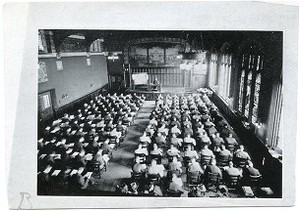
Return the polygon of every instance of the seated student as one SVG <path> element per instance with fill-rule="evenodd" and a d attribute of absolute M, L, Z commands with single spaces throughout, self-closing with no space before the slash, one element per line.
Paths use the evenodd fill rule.
<path fill-rule="evenodd" d="M 222 172 L 219 167 L 216 166 L 216 160 L 214 159 L 212 159 L 210 163 L 205 170 L 204 175 L 205 180 L 206 180 L 207 182 L 209 173 L 218 175 L 219 180 L 223 179 L 222 178 Z"/>
<path fill-rule="evenodd" d="M 192 124 L 188 117 L 184 117 L 183 114 L 185 114 L 184 112 L 182 115 L 182 119 L 184 120 L 182 123 L 183 127 L 187 128 L 185 127 L 189 126 L 190 129 L 192 126 Z"/>
<path fill-rule="evenodd" d="M 202 166 L 204 165 L 208 165 L 206 164 L 210 163 L 211 159 L 215 158 L 215 156 L 213 152 L 209 149 L 208 148 L 207 144 L 206 146 L 205 144 L 199 152 L 199 157 L 201 158 L 201 162 Z"/>
<path fill-rule="evenodd" d="M 152 137 L 153 136 L 155 132 L 152 126 L 149 124 L 149 126 L 148 124 L 145 130 L 145 131 L 147 134 L 147 136 Z"/>
<path fill-rule="evenodd" d="M 153 148 L 150 152 L 151 158 L 153 159 L 157 159 L 158 163 L 162 162 L 161 161 L 161 159 L 163 155 L 163 150 L 160 148 L 158 146 L 155 142 L 153 145 Z"/>
<path fill-rule="evenodd" d="M 84 130 L 82 127 L 80 128 L 79 129 L 75 134 L 75 136 L 79 137 L 77 138 L 85 137 L 86 133 L 82 130 Z"/>
<path fill-rule="evenodd" d="M 198 126 L 195 130 L 195 136 L 200 138 L 201 137 L 206 134 L 206 131 L 204 129 L 204 125 L 201 124 L 199 128 Z"/>
<path fill-rule="evenodd" d="M 178 120 L 179 118 L 176 117 L 174 113 L 176 113 L 176 110 L 173 110 L 173 113 L 171 109 L 171 115 L 172 115 L 170 119 L 170 124 L 169 122 L 170 127 L 178 126 L 177 127 L 177 128 L 181 128 L 179 127 L 181 126 Z"/>
<path fill-rule="evenodd" d="M 201 145 L 199 146 L 204 146 L 205 145 L 210 146 L 211 144 L 210 138 L 206 135 L 202 135 L 204 136 L 198 138 L 199 142 L 197 142 Z"/>
<path fill-rule="evenodd" d="M 198 162 L 197 162 L 195 158 L 191 158 L 191 163 L 189 165 L 187 170 L 189 171 L 187 172 L 193 173 L 197 173 L 197 172 L 201 174 L 205 173 L 204 172 L 202 168 Z"/>
<path fill-rule="evenodd" d="M 132 169 L 134 173 L 142 173 L 146 171 L 147 167 L 145 163 L 141 163 L 139 158 L 136 158 L 135 164 L 133 165 Z"/>
<path fill-rule="evenodd" d="M 84 142 L 84 137 L 80 137 L 82 138 L 79 138 L 79 140 L 76 140 L 73 147 L 73 152 L 79 152 L 83 150 L 83 146 L 82 142 Z"/>
<path fill-rule="evenodd" d="M 95 138 L 91 140 L 87 146 L 85 148 L 86 153 L 90 153 L 95 154 L 97 151 L 98 153 L 99 147 L 97 140 L 100 138 L 97 136 Z"/>
<path fill-rule="evenodd" d="M 215 126 L 215 124 L 210 121 L 212 120 L 208 119 L 207 120 L 203 122 L 205 130 L 206 129 L 208 129 Z"/>
<path fill-rule="evenodd" d="M 234 166 L 232 161 L 229 161 L 229 163 L 228 168 L 225 168 L 224 173 L 224 177 L 228 179 L 228 177 L 234 176 L 238 176 L 242 177 L 242 171 L 235 167 Z"/>
<path fill-rule="evenodd" d="M 204 126 L 200 120 L 199 119 L 195 119 L 195 121 L 193 125 L 196 130 L 194 131 L 196 134 L 197 129 L 202 127 L 203 131 L 204 129 Z M 204 132 L 202 131 L 200 131 L 200 133 Z"/>
<path fill-rule="evenodd" d="M 161 133 L 157 133 L 157 135 L 154 139 L 158 146 L 161 147 L 165 146 L 166 144 L 166 140 L 165 135 L 164 137 Z"/>
<path fill-rule="evenodd" d="M 136 157 L 144 157 L 145 159 L 146 155 L 147 157 L 149 153 L 146 147 L 145 149 L 142 144 L 139 144 L 137 149 L 134 151 L 136 152 L 134 152 Z"/>
<path fill-rule="evenodd" d="M 181 178 L 179 177 L 174 173 L 172 174 L 172 178 L 168 188 L 170 190 L 168 191 L 175 192 L 184 193 L 183 187 L 183 183 Z"/>
<path fill-rule="evenodd" d="M 169 157 L 175 157 L 173 156 L 179 157 L 180 156 L 180 152 L 175 146 L 171 144 L 169 149 L 168 149 L 166 153 L 168 156 Z"/>
<path fill-rule="evenodd" d="M 87 161 L 86 161 L 84 156 L 79 154 L 77 155 L 76 155 L 72 162 L 72 166 L 74 169 L 78 169 L 82 167 L 85 167 L 87 163 Z"/>
<path fill-rule="evenodd" d="M 100 169 L 106 168 L 106 167 L 108 160 L 105 159 L 102 154 L 102 150 L 98 150 L 94 155 L 91 161 L 91 162 L 95 162 L 99 164 Z"/>
<path fill-rule="evenodd" d="M 69 143 L 73 136 L 72 131 L 72 126 L 71 126 L 65 130 L 62 136 L 66 139 L 67 143 Z M 75 130 L 77 130 L 76 128 Z"/>
<path fill-rule="evenodd" d="M 178 171 L 181 175 L 182 171 L 182 163 L 179 161 L 178 160 L 177 156 L 173 156 L 172 158 L 172 162 L 169 163 L 168 166 L 169 171 L 173 172 Z"/>
<path fill-rule="evenodd" d="M 96 126 L 98 129 L 101 129 L 105 127 L 106 125 L 104 119 L 105 118 L 101 118 L 100 122 L 97 123 Z"/>
<path fill-rule="evenodd" d="M 171 144 L 178 148 L 179 147 L 183 146 L 182 145 L 183 140 L 181 138 L 177 138 L 175 133 L 173 134 L 172 134 L 170 142 L 171 142 Z"/>
<path fill-rule="evenodd" d="M 176 124 L 170 129 L 170 133 L 173 134 L 175 134 L 177 136 L 181 134 L 181 131 Z"/>
<path fill-rule="evenodd" d="M 104 116 L 104 123 L 107 124 L 108 122 L 112 121 L 112 117 L 110 113 L 106 113 Z"/>
<path fill-rule="evenodd" d="M 240 144 L 239 149 L 237 149 L 234 153 L 234 157 L 233 155 L 234 160 L 236 158 L 246 160 L 251 160 L 251 159 L 248 153 L 244 151 L 244 147 L 245 146 L 241 145 Z"/>
<path fill-rule="evenodd" d="M 166 125 L 167 124 L 163 123 L 161 125 L 157 130 L 157 132 L 163 134 L 161 135 L 167 136 L 168 134 L 168 128 L 167 130 Z"/>
<path fill-rule="evenodd" d="M 151 196 L 155 196 L 160 197 L 158 196 L 163 196 L 163 193 L 159 185 L 158 185 L 151 181 L 150 181 L 144 185 L 142 192 L 144 195 Z"/>
<path fill-rule="evenodd" d="M 56 147 L 56 152 L 59 154 L 63 153 L 67 151 L 68 147 L 66 144 L 66 141 L 68 141 L 64 138 L 62 138 L 59 145 Z"/>
<path fill-rule="evenodd" d="M 120 121 L 119 120 L 116 126 L 116 129 L 119 133 L 120 131 L 123 137 L 126 133 L 127 129 L 127 127 L 121 124 L 123 123 Z"/>
<path fill-rule="evenodd" d="M 231 136 L 229 135 L 232 135 L 230 130 L 227 124 L 226 126 L 225 124 L 224 128 L 223 126 L 221 130 L 219 130 L 221 135 L 220 136 L 225 139 L 226 138 Z"/>
<path fill-rule="evenodd" d="M 187 145 L 186 149 L 183 154 L 183 158 L 184 157 L 191 159 L 194 158 L 198 159 L 199 157 L 196 151 L 197 150 L 192 150 L 191 147 L 191 145 Z"/>
<path fill-rule="evenodd" d="M 165 169 L 163 165 L 161 164 L 158 165 L 156 160 L 154 158 L 153 160 L 152 158 L 151 163 L 148 167 L 147 174 L 156 175 L 157 173 L 160 177 L 164 177 L 164 173 Z"/>
<path fill-rule="evenodd" d="M 92 123 L 90 131 L 88 133 L 88 137 L 94 138 L 97 134 L 95 126 L 97 125 L 93 124 Z"/>
<path fill-rule="evenodd" d="M 106 124 L 104 127 L 104 129 L 107 133 L 108 132 L 112 131 L 114 127 L 113 122 L 113 120 L 111 120 L 107 123 Z"/>
<path fill-rule="evenodd" d="M 212 142 L 213 151 L 215 152 L 219 151 L 220 146 L 225 143 L 223 139 L 223 138 L 220 137 L 220 133 L 215 133 L 217 134 L 213 134 L 211 138 Z"/>
<path fill-rule="evenodd" d="M 221 150 L 217 153 L 217 157 L 218 165 L 224 167 L 224 166 L 228 166 L 228 163 L 231 159 L 232 161 L 232 156 L 231 152 L 227 149 L 226 148 L 224 144 L 221 144 L 220 149 Z M 222 159 L 222 162 L 226 161 L 227 159 L 227 163 L 223 163 L 221 165 L 219 161 L 221 161 Z"/>
<path fill-rule="evenodd" d="M 205 112 L 200 112 L 202 113 L 201 117 L 201 121 L 204 123 L 211 119 L 212 118 L 208 115 L 207 111 L 203 111 Z"/>
<path fill-rule="evenodd" d="M 83 177 L 80 173 L 76 173 L 71 176 L 69 184 L 71 188 L 73 188 L 77 190 L 82 190 L 87 188 L 89 183 L 90 183 L 90 179 L 86 177 Z"/>
<path fill-rule="evenodd" d="M 130 125 L 130 120 L 128 114 L 127 115 L 126 113 L 122 119 L 122 125 L 126 125 L 124 126 Z"/>
<path fill-rule="evenodd" d="M 190 134 L 186 134 L 188 135 L 183 139 L 183 143 L 188 144 L 192 144 L 190 145 L 196 146 L 196 140 L 193 138 L 192 138 Z"/>
<path fill-rule="evenodd" d="M 112 153 L 113 149 L 111 145 L 110 144 L 110 140 L 108 139 L 106 139 L 101 146 L 101 150 L 103 151 L 103 154 L 108 154 L 110 158 L 112 155 Z"/>
<path fill-rule="evenodd" d="M 192 130 L 191 125 L 187 124 L 187 126 L 186 124 L 183 130 L 184 137 L 186 137 L 188 135 L 193 136 L 193 128 Z"/>
<path fill-rule="evenodd" d="M 154 116 L 150 119 L 149 124 L 150 125 L 154 127 L 157 127 L 158 125 L 158 123 L 155 117 Z"/>
<path fill-rule="evenodd" d="M 70 120 L 69 114 L 65 113 L 63 117 L 60 119 L 62 120 L 61 123 L 69 122 Z"/>
<path fill-rule="evenodd" d="M 235 138 L 232 137 L 232 133 L 231 133 L 228 135 L 229 136 L 224 138 L 225 140 L 226 145 L 228 149 L 232 152 L 233 152 L 238 145 L 238 144 Z"/>
<path fill-rule="evenodd" d="M 55 166 L 56 162 L 56 154 L 54 150 L 52 150 L 51 153 L 49 153 L 43 160 L 43 164 L 44 162 L 45 166 L 49 165 L 51 166 Z"/>
<path fill-rule="evenodd" d="M 139 138 L 141 144 L 145 147 L 147 147 L 151 142 L 151 140 L 149 136 L 147 136 L 147 132 L 146 131 L 142 133 L 144 134 Z"/>
<path fill-rule="evenodd" d="M 250 178 L 250 176 L 261 176 L 261 174 L 258 169 L 254 168 L 253 163 L 249 160 L 248 159 L 246 166 L 243 170 L 243 177 L 245 180 L 249 180 Z"/>

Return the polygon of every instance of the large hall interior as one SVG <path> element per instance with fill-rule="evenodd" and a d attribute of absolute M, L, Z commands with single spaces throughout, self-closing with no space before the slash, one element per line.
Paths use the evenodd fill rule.
<path fill-rule="evenodd" d="M 37 186 L 37 195 L 80 196 L 112 196 L 167 197 L 282 198 L 282 142 L 280 121 L 282 113 L 282 57 L 283 33 L 279 31 L 205 31 L 125 30 L 76 30 L 40 29 L 38 33 L 38 93 Z"/>

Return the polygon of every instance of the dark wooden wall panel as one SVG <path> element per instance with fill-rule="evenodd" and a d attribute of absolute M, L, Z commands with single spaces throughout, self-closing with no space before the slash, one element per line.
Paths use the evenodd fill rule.
<path fill-rule="evenodd" d="M 131 69 L 132 74 L 136 73 L 140 73 L 144 72 L 148 73 L 149 78 L 149 82 L 153 82 L 156 77 L 162 87 L 183 87 L 186 85 L 185 84 L 189 85 L 190 83 L 185 83 L 184 79 L 186 78 L 184 75 L 186 71 L 184 70 L 180 70 L 179 68 L 175 67 L 161 67 L 163 68 L 157 67 L 150 68 L 148 67 L 135 67 Z"/>

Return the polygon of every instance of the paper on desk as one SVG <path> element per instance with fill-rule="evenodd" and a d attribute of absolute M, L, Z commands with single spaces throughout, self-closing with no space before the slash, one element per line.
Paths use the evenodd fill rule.
<path fill-rule="evenodd" d="M 65 172 L 67 174 L 68 174 L 73 170 L 71 169 L 66 169 Z"/>
<path fill-rule="evenodd" d="M 73 149 L 69 149 L 65 152 L 68 154 L 70 154 L 71 153 Z"/>
<path fill-rule="evenodd" d="M 79 171 L 75 169 L 73 169 L 70 174 L 70 176 L 71 176 L 77 173 Z"/>
<path fill-rule="evenodd" d="M 79 153 L 80 152 L 73 152 L 75 153 L 71 154 L 72 157 L 76 157 Z"/>
<path fill-rule="evenodd" d="M 39 159 L 44 159 L 42 158 L 46 157 L 47 154 L 41 154 L 39 157 Z"/>
<path fill-rule="evenodd" d="M 85 159 L 89 161 L 92 160 L 93 156 L 92 153 L 89 153 L 85 155 Z"/>
<path fill-rule="evenodd" d="M 89 179 L 90 179 L 91 176 L 93 172 L 88 172 L 83 176 L 85 177 Z"/>
<path fill-rule="evenodd" d="M 52 167 L 50 166 L 48 166 L 43 172 L 47 174 L 51 171 Z"/>
<path fill-rule="evenodd" d="M 60 170 L 55 170 L 52 174 L 51 176 L 56 176 L 62 171 Z"/>
<path fill-rule="evenodd" d="M 82 166 L 80 169 L 79 167 L 78 173 L 81 174 L 83 174 L 81 173 L 85 170 L 84 169 Z"/>

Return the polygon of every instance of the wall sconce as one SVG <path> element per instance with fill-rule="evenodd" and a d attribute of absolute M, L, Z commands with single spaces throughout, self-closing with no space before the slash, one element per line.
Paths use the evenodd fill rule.
<path fill-rule="evenodd" d="M 59 51 L 56 55 L 57 60 L 58 59 L 61 59 L 61 53 Z"/>
<path fill-rule="evenodd" d="M 96 85 L 94 84 L 90 84 L 90 87 L 94 87 Z"/>
<path fill-rule="evenodd" d="M 57 71 L 59 71 L 63 70 L 63 65 L 62 60 L 58 60 L 56 61 Z"/>
<path fill-rule="evenodd" d="M 68 94 L 63 94 L 62 97 L 62 99 L 68 98 Z"/>
<path fill-rule="evenodd" d="M 87 59 L 86 57 L 87 66 L 91 66 L 90 53 L 91 52 L 87 52 Z"/>
<path fill-rule="evenodd" d="M 87 66 L 91 66 L 91 62 L 90 58 L 87 58 L 86 61 L 87 62 Z"/>
<path fill-rule="evenodd" d="M 56 61 L 57 71 L 59 71 L 63 70 L 63 64 L 61 58 L 61 54 L 59 51 L 56 55 L 57 60 Z"/>

